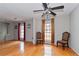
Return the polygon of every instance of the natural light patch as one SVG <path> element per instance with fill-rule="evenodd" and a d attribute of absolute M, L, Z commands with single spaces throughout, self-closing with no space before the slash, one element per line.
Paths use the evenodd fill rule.
<path fill-rule="evenodd" d="M 52 56 L 52 50 L 50 45 L 45 44 L 44 47 L 44 56 Z"/>
<path fill-rule="evenodd" d="M 20 29 L 20 40 L 23 40 L 24 38 L 24 24 L 21 24 Z"/>
<path fill-rule="evenodd" d="M 20 53 L 24 53 L 24 42 L 22 41 L 20 41 Z"/>

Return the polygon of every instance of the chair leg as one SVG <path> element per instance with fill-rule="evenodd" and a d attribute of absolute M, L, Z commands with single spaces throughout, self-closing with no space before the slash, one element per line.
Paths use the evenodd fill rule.
<path fill-rule="evenodd" d="M 69 49 L 69 44 L 67 42 L 67 46 Z"/>
<path fill-rule="evenodd" d="M 62 44 L 63 51 L 65 48 L 65 44 Z"/>
<path fill-rule="evenodd" d="M 58 46 L 58 41 L 57 43 L 57 48 Z"/>

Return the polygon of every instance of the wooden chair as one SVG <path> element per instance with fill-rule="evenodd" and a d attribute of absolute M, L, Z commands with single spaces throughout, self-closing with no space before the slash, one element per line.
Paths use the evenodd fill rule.
<path fill-rule="evenodd" d="M 63 47 L 68 47 L 69 49 L 69 44 L 68 43 L 70 35 L 70 33 L 66 32 L 64 32 L 62 38 L 62 40 L 57 41 L 57 46 L 58 48 L 58 43 L 62 44 L 63 49 L 65 48 Z"/>
<path fill-rule="evenodd" d="M 37 42 L 36 40 L 37 44 L 43 44 L 42 35 L 42 33 L 41 32 L 37 32 L 36 35 Z"/>

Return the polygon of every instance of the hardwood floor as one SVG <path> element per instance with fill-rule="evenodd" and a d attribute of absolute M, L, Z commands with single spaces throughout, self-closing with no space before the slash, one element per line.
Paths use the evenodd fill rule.
<path fill-rule="evenodd" d="M 0 41 L 0 56 L 44 56 L 44 45 L 41 44 L 37 45 L 33 45 L 32 43 L 25 42 L 24 45 L 24 53 L 21 53 L 20 50 L 20 41 L 6 41 L 1 43 Z M 52 44 L 50 47 L 51 47 L 52 51 L 52 56 L 77 56 L 77 55 L 72 49 L 68 48 L 67 47 L 64 51 L 61 46 L 57 47 Z"/>

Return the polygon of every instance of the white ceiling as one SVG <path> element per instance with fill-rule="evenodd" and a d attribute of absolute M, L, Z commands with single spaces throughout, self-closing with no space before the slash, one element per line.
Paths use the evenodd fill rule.
<path fill-rule="evenodd" d="M 16 21 L 14 20 L 18 21 L 23 20 L 28 20 L 32 18 L 33 18 L 33 17 L 35 13 L 33 13 L 33 10 L 38 10 L 43 9 L 42 4 L 40 3 L 1 3 L 0 6 L 0 20 L 9 20 Z M 63 12 L 56 12 L 58 11 L 54 12 L 58 15 L 61 14 L 65 13 L 63 14 L 68 14 L 79 4 L 75 3 L 76 4 L 72 3 L 68 4 L 69 3 L 61 3 L 63 4 L 59 3 L 50 3 L 48 7 L 53 7 L 57 6 L 64 5 L 65 8 L 64 8 Z M 37 12 L 36 14 L 37 16 L 37 13 L 40 17 L 42 13 L 39 14 Z M 15 20 L 15 18 L 16 18 L 16 19 Z"/>

